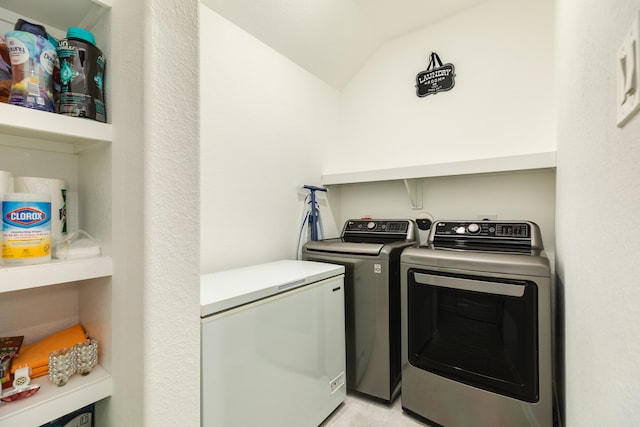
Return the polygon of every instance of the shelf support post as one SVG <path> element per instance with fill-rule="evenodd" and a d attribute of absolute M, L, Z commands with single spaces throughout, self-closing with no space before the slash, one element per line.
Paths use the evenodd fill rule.
<path fill-rule="evenodd" d="M 423 208 L 423 179 L 403 179 L 410 201 L 412 209 L 418 210 Z"/>

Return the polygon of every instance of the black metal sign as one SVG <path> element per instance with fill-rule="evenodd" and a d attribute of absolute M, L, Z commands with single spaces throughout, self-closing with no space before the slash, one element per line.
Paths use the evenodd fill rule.
<path fill-rule="evenodd" d="M 452 63 L 447 63 L 443 65 L 437 53 L 433 52 L 430 55 L 430 60 L 427 69 L 417 74 L 416 79 L 416 93 L 418 97 L 423 97 L 443 91 L 447 91 L 453 88 L 454 85 L 455 69 Z"/>

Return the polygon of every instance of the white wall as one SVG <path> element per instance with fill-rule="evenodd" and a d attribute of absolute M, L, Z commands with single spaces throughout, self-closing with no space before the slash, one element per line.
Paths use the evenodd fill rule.
<path fill-rule="evenodd" d="M 553 1 L 491 0 L 435 24 L 387 43 L 380 48 L 344 90 L 343 138 L 331 147 L 333 153 L 324 169 L 328 173 L 417 165 L 555 150 L 554 117 L 552 107 L 554 79 L 553 72 Z M 456 71 L 455 85 L 452 90 L 420 98 L 415 93 L 416 74 L 426 69 L 431 51 L 437 52 L 444 63 L 452 62 Z"/>
<path fill-rule="evenodd" d="M 575 0 L 558 0 L 558 158 L 557 181 L 557 256 L 559 276 L 564 286 L 565 300 L 566 376 L 566 418 L 568 426 L 633 425 L 640 423 L 640 406 L 636 403 L 640 391 L 640 366 L 637 361 L 640 353 L 640 311 L 636 302 L 640 299 L 640 240 L 635 236 L 640 228 L 640 192 L 637 187 L 640 177 L 640 117 L 636 117 L 622 129 L 616 128 L 616 52 L 640 8 L 638 0 L 606 0 L 595 2 Z"/>
<path fill-rule="evenodd" d="M 338 111 L 339 93 L 304 70 L 203 5 L 200 18 L 201 56 L 200 73 L 201 97 L 201 272 L 209 272 L 281 259 L 295 259 L 299 224 L 306 192 L 301 190 L 303 184 L 320 185 L 320 176 L 328 142 L 335 138 Z"/>
<path fill-rule="evenodd" d="M 324 172 L 342 172 L 457 161 L 555 150 L 553 51 L 554 11 L 552 0 L 529 2 L 522 0 L 491 0 L 415 32 L 388 42 L 380 48 L 348 85 L 343 94 L 341 138 L 332 147 Z M 435 178 L 425 180 L 423 186 L 423 211 L 429 212 L 437 219 L 474 219 L 486 213 L 501 219 L 528 219 L 537 222 L 543 231 L 544 244 L 553 259 L 555 180 L 553 170 Z M 353 184 L 332 188 L 330 198 L 333 213 L 339 225 L 349 218 L 360 216 L 414 218 L 421 210 L 412 210 L 402 180 L 383 183 Z M 452 62 L 456 68 L 456 83 L 452 90 L 420 98 L 415 93 L 415 75 L 427 68 L 430 51 L 436 51 L 444 62 Z"/>
<path fill-rule="evenodd" d="M 426 179 L 423 183 L 423 209 L 416 210 L 412 209 L 403 181 L 394 181 L 344 185 L 339 190 L 339 214 L 334 214 L 343 223 L 346 219 L 367 216 L 378 218 L 415 218 L 419 213 L 427 212 L 437 219 L 476 219 L 488 216 L 500 219 L 525 219 L 534 221 L 540 226 L 543 233 L 543 242 L 553 258 L 554 237 L 555 175 L 553 170 L 546 169 L 537 171 L 526 171 Z M 421 232 L 421 242 L 425 242 L 427 232 Z"/>
<path fill-rule="evenodd" d="M 441 162 L 554 150 L 553 80 L 553 9 L 551 0 L 536 2 L 491 0 L 425 29 L 387 43 L 376 53 L 341 95 L 205 6 L 201 19 L 201 84 L 202 88 L 201 171 L 201 271 L 206 272 L 294 256 L 304 192 L 297 191 L 302 184 L 318 184 L 321 173 Z M 476 192 L 478 180 L 470 176 L 471 187 L 459 179 L 448 185 L 446 179 L 430 180 L 424 188 L 425 210 L 460 218 L 492 213 L 503 219 L 524 218 L 542 222 L 547 247 L 553 249 L 553 204 L 554 180 L 547 175 L 533 174 L 528 177 L 535 182 L 514 181 L 510 175 L 499 175 L 481 184 L 491 197 Z M 328 200 L 320 196 L 327 236 L 336 236 L 347 218 L 364 215 L 414 218 L 417 212 L 410 210 L 401 182 L 391 184 L 373 184 L 374 191 L 362 193 L 363 188 L 354 184 L 353 191 L 332 187 Z M 456 86 L 450 91 L 418 99 L 415 90 L 415 75 L 426 68 L 431 49 L 456 66 Z M 530 203 L 513 205 L 511 196 L 518 182 L 531 191 Z M 448 197 L 435 202 L 432 196 L 450 184 Z M 491 200 L 492 212 L 478 212 L 478 205 Z M 396 186 L 400 186 L 400 200 L 395 201 Z M 356 204 L 367 212 L 349 209 Z M 454 203 L 457 209 L 442 209 Z"/>

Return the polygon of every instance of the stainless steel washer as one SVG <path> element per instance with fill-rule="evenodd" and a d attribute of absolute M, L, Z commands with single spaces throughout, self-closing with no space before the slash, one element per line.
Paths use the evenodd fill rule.
<path fill-rule="evenodd" d="M 303 259 L 343 265 L 345 269 L 345 313 L 347 377 L 347 390 L 357 392 L 387 402 L 394 401 L 400 390 L 401 365 L 400 356 L 400 255 L 403 249 L 419 244 L 417 225 L 411 220 L 362 220 L 352 219 L 345 223 L 340 238 L 306 242 L 302 254 Z"/>
<path fill-rule="evenodd" d="M 405 249 L 401 257 L 402 355 L 402 406 L 405 411 L 445 427 L 468 426 L 486 427 L 539 426 L 553 426 L 552 383 L 552 325 L 550 267 L 544 254 L 540 231 L 536 224 L 528 221 L 438 221 L 431 228 L 426 247 Z"/>

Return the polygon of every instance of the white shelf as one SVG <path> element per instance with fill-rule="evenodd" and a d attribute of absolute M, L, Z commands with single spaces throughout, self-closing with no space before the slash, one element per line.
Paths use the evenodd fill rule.
<path fill-rule="evenodd" d="M 39 426 L 111 395 L 112 391 L 112 380 L 110 374 L 99 366 L 95 366 L 87 376 L 73 375 L 65 386 L 59 387 L 51 383 L 46 376 L 36 378 L 31 382 L 40 384 L 41 388 L 32 396 L 11 402 L 0 402 L 0 425 L 4 427 L 14 427 Z"/>
<path fill-rule="evenodd" d="M 368 182 L 416 179 L 434 177 L 488 173 L 549 168 L 556 168 L 556 151 L 520 155 L 489 158 L 432 164 L 373 170 L 325 174 L 321 178 L 322 185 L 331 185 Z"/>
<path fill-rule="evenodd" d="M 98 5 L 100 5 L 106 8 L 111 8 L 113 3 L 113 1 L 111 0 L 90 0 L 94 3 Z"/>
<path fill-rule="evenodd" d="M 44 25 L 50 34 L 58 38 L 63 37 L 68 27 L 82 27 L 90 30 L 100 18 L 101 15 L 112 7 L 113 0 L 58 0 L 54 1 L 48 0 L 3 0 L 0 12 L 0 18 L 13 25 L 20 17 L 30 22 Z"/>
<path fill-rule="evenodd" d="M 110 276 L 112 275 L 112 259 L 109 257 L 100 257 L 66 261 L 54 260 L 50 262 L 36 265 L 20 266 L 13 267 L 4 265 L 0 267 L 0 293 L 7 292 L 16 291 L 77 281 Z"/>
<path fill-rule="evenodd" d="M 106 142 L 111 142 L 113 137 L 112 125 L 91 120 L 35 110 L 23 107 L 0 103 L 0 134 L 22 137 L 14 141 L 9 138 L 3 138 L 0 144 L 26 148 L 32 148 L 50 151 L 70 153 L 77 153 L 97 143 Z"/>

